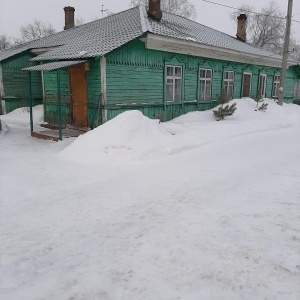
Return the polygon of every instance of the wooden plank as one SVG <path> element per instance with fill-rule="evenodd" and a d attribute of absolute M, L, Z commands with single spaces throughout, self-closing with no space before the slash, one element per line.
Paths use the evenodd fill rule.
<path fill-rule="evenodd" d="M 70 68 L 69 67 L 70 84 L 71 96 L 72 118 L 72 125 L 82 127 L 88 127 L 88 120 L 87 105 L 88 101 L 87 96 L 87 84 L 85 72 L 85 65 L 84 64 Z"/>
<path fill-rule="evenodd" d="M 6 109 L 5 100 L 1 98 L 5 96 L 4 89 L 3 81 L 2 64 L 0 64 L 0 107 L 1 105 L 0 109 L 0 111 L 1 109 L 0 114 L 6 114 Z"/>
<path fill-rule="evenodd" d="M 0 64 L 0 98 L 4 97 L 5 95 L 4 90 L 3 77 L 2 64 Z"/>
<path fill-rule="evenodd" d="M 31 132 L 31 136 L 39 139 L 47 140 L 57 142 L 59 141 L 59 139 L 55 137 L 50 136 L 36 132 Z"/>
<path fill-rule="evenodd" d="M 102 124 L 104 124 L 107 120 L 107 110 L 105 107 L 107 103 L 107 82 L 106 63 L 106 57 L 102 55 L 100 63 L 101 75 L 101 96 L 102 114 Z"/>

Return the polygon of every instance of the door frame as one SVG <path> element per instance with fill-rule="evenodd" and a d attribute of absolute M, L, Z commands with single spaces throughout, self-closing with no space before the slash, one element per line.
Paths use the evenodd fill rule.
<path fill-rule="evenodd" d="M 81 68 L 84 73 L 85 89 L 86 108 L 85 119 L 86 119 L 85 124 L 86 127 L 88 127 L 88 86 L 86 72 L 86 68 L 84 62 L 83 64 L 77 65 L 69 68 L 68 71 L 69 86 L 70 108 L 69 106 L 70 114 L 70 122 L 74 127 L 74 102 L 73 97 L 72 82 L 72 78 L 71 80 L 72 74 L 71 76 L 72 69 L 79 68 Z"/>

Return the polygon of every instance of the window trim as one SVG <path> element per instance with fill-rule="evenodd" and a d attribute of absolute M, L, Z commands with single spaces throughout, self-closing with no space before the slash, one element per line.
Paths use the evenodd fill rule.
<path fill-rule="evenodd" d="M 232 97 L 233 98 L 227 98 L 230 100 L 234 99 L 235 87 L 235 71 L 233 70 L 228 70 L 230 69 L 226 70 L 226 68 L 223 73 L 222 90 L 223 91 L 225 91 L 225 82 L 227 82 L 229 83 L 231 80 L 233 84 Z M 225 79 L 225 75 L 228 71 L 228 73 L 233 73 L 233 79 Z M 228 94 L 229 88 L 227 91 L 227 96 L 229 96 Z"/>
<path fill-rule="evenodd" d="M 266 96 L 267 81 L 268 75 L 264 73 L 260 73 L 259 76 L 258 92 L 260 92 L 261 78 L 262 77 L 266 78 L 265 79 L 264 92 L 264 93 L 260 95 L 261 97 L 265 98 Z"/>
<path fill-rule="evenodd" d="M 164 70 L 163 89 L 163 103 L 165 107 L 169 105 L 175 105 L 182 104 L 182 106 L 184 102 L 185 90 L 185 63 L 181 61 L 175 56 L 170 60 L 165 60 L 164 63 Z M 177 67 L 181 67 L 182 72 L 181 91 L 181 101 L 175 102 L 167 101 L 167 66 Z"/>
<path fill-rule="evenodd" d="M 166 97 L 166 102 L 169 103 L 181 103 L 183 101 L 182 98 L 182 94 L 183 76 L 183 67 L 179 65 L 174 65 L 166 64 L 166 83 L 165 81 L 166 88 L 167 90 L 167 81 L 171 79 L 173 80 L 173 100 L 171 101 L 169 100 L 168 102 L 167 98 L 167 94 Z M 177 80 L 180 79 L 181 81 L 181 97 L 180 101 L 175 101 L 175 81 Z M 177 75 L 169 76 L 168 77 L 167 71 L 170 67 L 174 69 L 175 72 L 175 68 L 180 68 L 181 70 L 181 77 L 175 76 Z"/>
<path fill-rule="evenodd" d="M 197 98 L 198 102 L 205 103 L 212 102 L 213 94 L 212 96 L 213 88 L 213 69 L 208 67 L 203 66 L 199 66 L 198 75 L 198 83 Z M 211 71 L 211 75 L 210 82 L 211 83 L 210 90 L 210 99 L 208 99 L 202 100 L 201 97 L 200 93 L 201 91 L 201 70 L 210 71 Z M 206 87 L 206 82 L 208 81 L 205 77 L 205 85 Z"/>
<path fill-rule="evenodd" d="M 274 98 L 278 98 L 278 93 L 280 85 L 281 79 L 281 74 L 279 73 L 275 74 L 274 75 L 273 80 L 272 93 L 272 97 Z M 277 95 L 275 95 L 275 83 L 277 86 Z M 279 81 L 275 81 L 276 76 L 277 77 L 279 77 Z"/>
<path fill-rule="evenodd" d="M 251 97 L 252 88 L 252 84 L 253 76 L 252 72 L 243 72 L 242 79 L 242 92 L 241 96 L 243 96 L 240 98 L 243 98 L 244 88 L 244 75 L 250 75 L 250 83 L 249 92 L 249 96 L 244 96 L 247 97 Z"/>

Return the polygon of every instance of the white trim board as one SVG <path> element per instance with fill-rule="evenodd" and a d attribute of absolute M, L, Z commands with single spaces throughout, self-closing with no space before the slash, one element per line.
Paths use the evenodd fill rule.
<path fill-rule="evenodd" d="M 248 54 L 217 47 L 201 44 L 186 40 L 182 40 L 178 39 L 155 35 L 148 32 L 145 45 L 147 49 L 158 50 L 163 51 L 190 55 L 221 60 L 244 63 L 245 64 L 251 64 L 272 67 L 280 68 L 282 64 L 280 60 L 274 58 Z"/>
<path fill-rule="evenodd" d="M 4 91 L 3 76 L 2 70 L 2 66 L 0 63 L 0 98 L 4 97 L 5 95 Z"/>
<path fill-rule="evenodd" d="M 107 111 L 106 106 L 107 102 L 106 85 L 106 57 L 104 56 L 103 55 L 100 59 L 100 63 L 101 89 L 101 96 L 102 114 L 102 124 L 106 123 L 107 121 Z"/>

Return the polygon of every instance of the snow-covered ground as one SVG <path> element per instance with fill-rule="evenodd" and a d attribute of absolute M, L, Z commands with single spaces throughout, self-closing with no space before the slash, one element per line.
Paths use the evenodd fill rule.
<path fill-rule="evenodd" d="M 194 112 L 162 124 L 148 119 L 137 112 L 128 112 L 79 138 L 56 143 L 30 138 L 28 129 L 14 124 L 19 122 L 16 117 L 6 121 L 11 130 L 0 139 L 0 300 L 27 300 L 161 299 L 289 299 L 300 299 L 300 107 L 295 105 L 278 106 L 270 99 L 267 113 L 255 112 L 255 101 L 248 99 L 238 99 L 237 114 L 219 122 L 214 121 L 211 112 Z"/>

